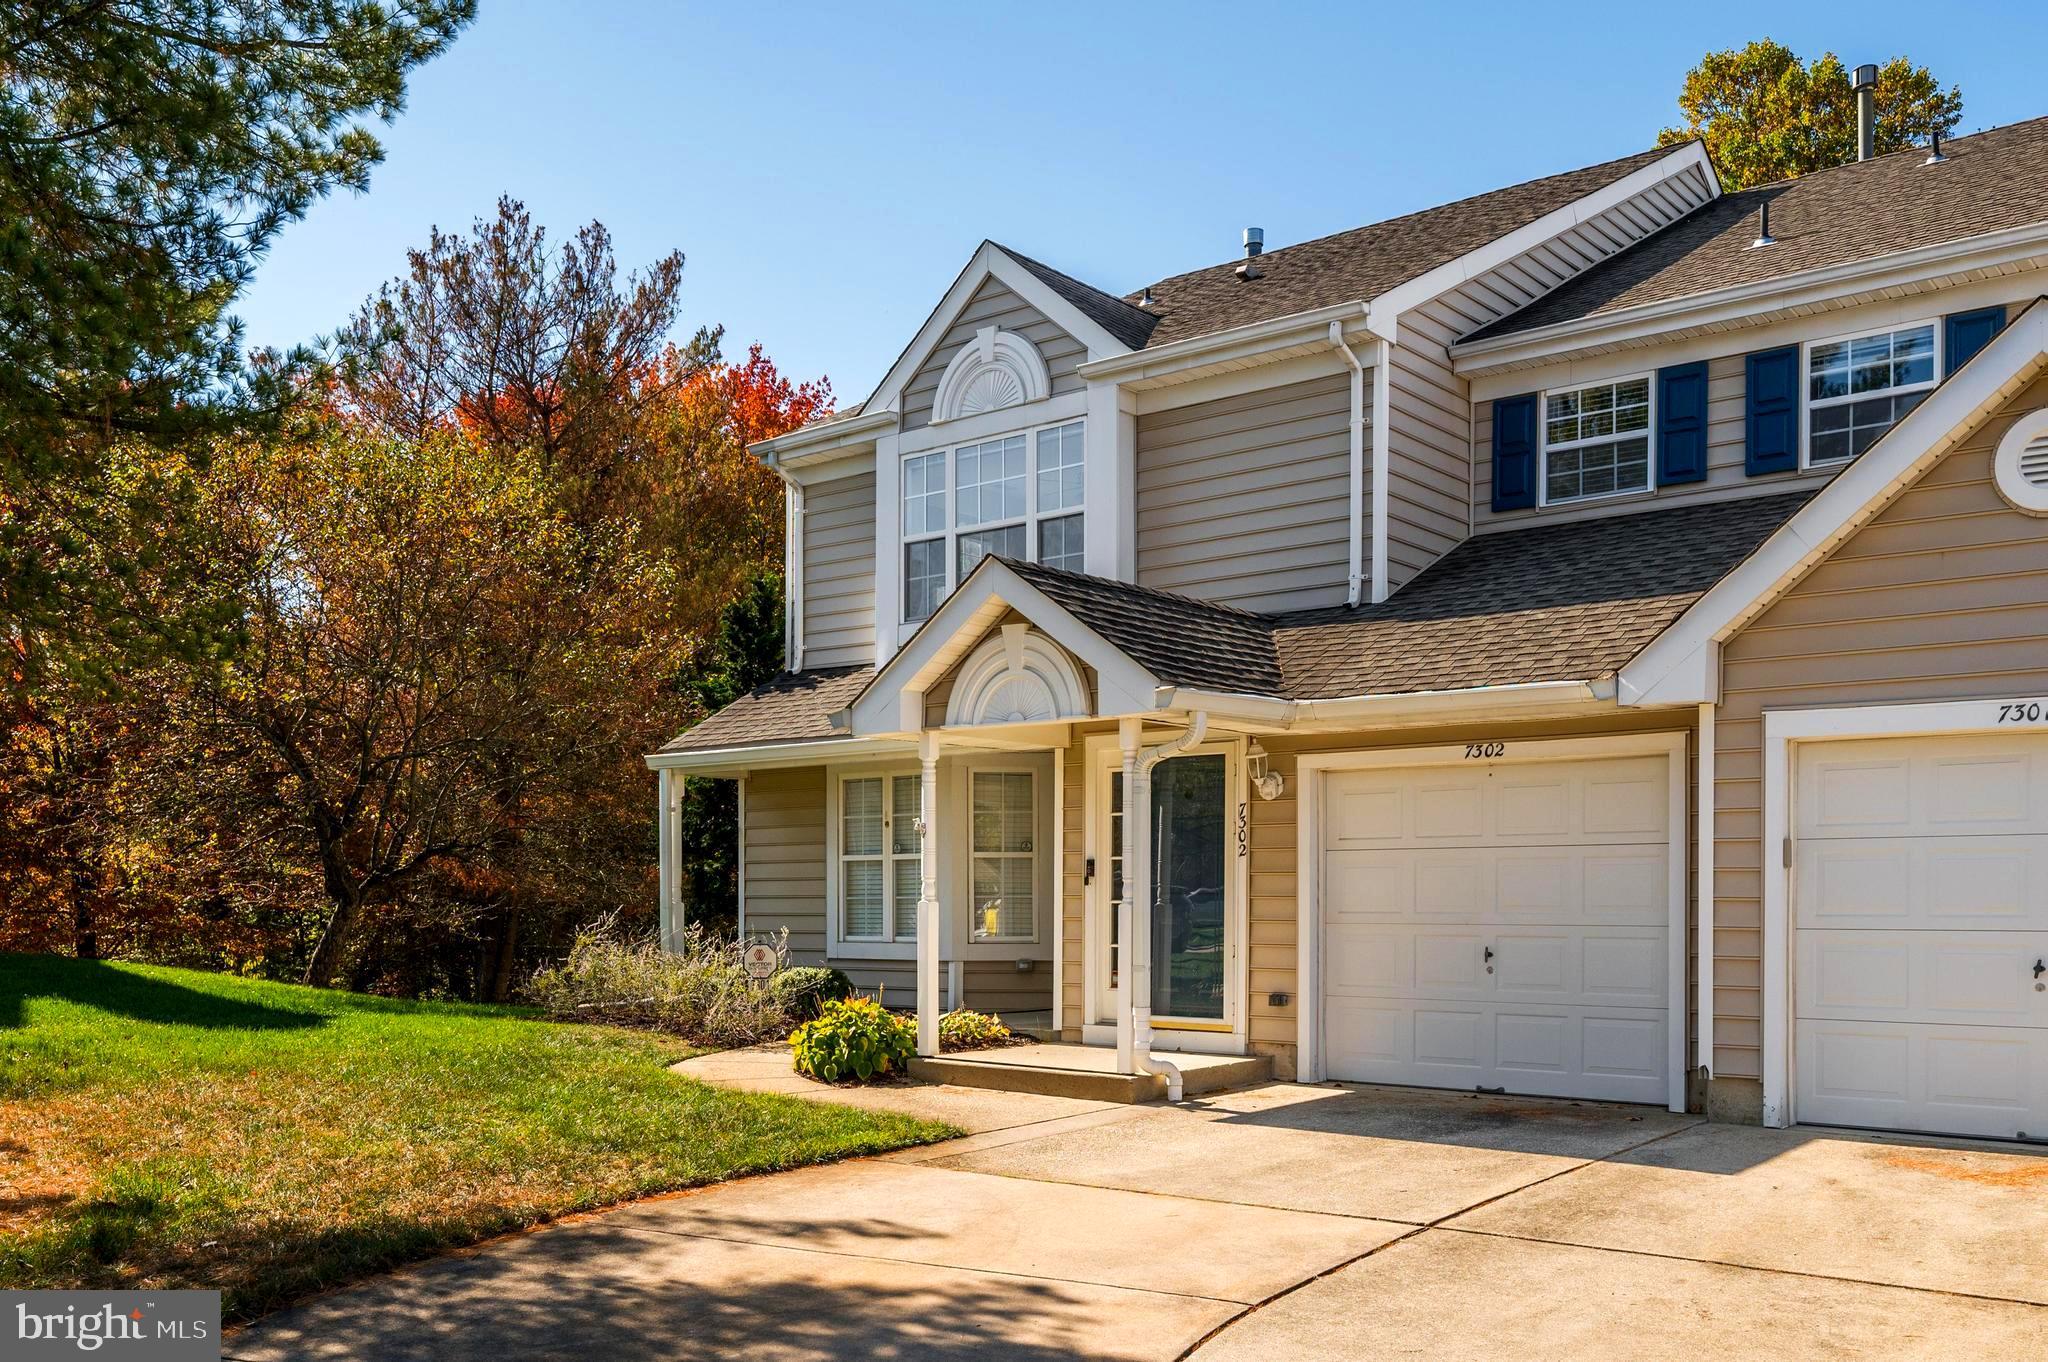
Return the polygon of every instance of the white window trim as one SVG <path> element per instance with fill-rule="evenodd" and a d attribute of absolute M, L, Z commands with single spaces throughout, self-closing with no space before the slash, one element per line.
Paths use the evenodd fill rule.
<path fill-rule="evenodd" d="M 943 541 L 946 572 L 939 605 L 957 589 L 963 579 L 958 563 L 960 538 L 964 534 L 987 533 L 1020 526 L 1025 529 L 1026 561 L 1039 562 L 1039 529 L 1045 521 L 1090 514 L 1087 480 L 1088 421 L 1086 415 L 1069 415 L 938 445 L 898 451 L 895 467 L 895 498 L 892 517 L 896 531 L 896 580 L 894 600 L 898 629 L 914 629 L 925 621 L 908 617 L 905 598 L 904 555 L 910 544 Z M 1021 516 L 964 527 L 958 524 L 957 506 L 960 489 L 959 450 L 1002 440 L 1021 435 L 1026 445 L 1025 513 Z M 1081 506 L 1045 511 L 1038 505 L 1038 436 L 1046 431 L 1077 424 L 1081 426 L 1083 489 Z M 943 455 L 946 480 L 944 509 L 945 529 L 938 533 L 907 534 L 903 526 L 903 471 L 908 459 Z M 1088 523 L 1084 518 L 1083 533 L 1085 543 Z"/>
<path fill-rule="evenodd" d="M 826 768 L 825 831 L 825 930 L 827 959 L 915 959 L 916 939 L 895 937 L 895 905 L 890 901 L 894 881 L 887 868 L 891 859 L 905 859 L 887 853 L 891 779 L 904 776 L 920 776 L 919 765 L 899 763 L 832 766 Z M 844 902 L 841 847 L 843 838 L 841 818 L 843 784 L 850 779 L 883 779 L 884 839 L 884 937 L 846 937 L 843 922 Z"/>
<path fill-rule="evenodd" d="M 1849 404 L 1861 398 L 1915 392 L 1931 392 L 1942 381 L 1945 356 L 1944 319 L 1936 317 L 1878 325 L 1847 333 L 1804 340 L 1800 344 L 1798 381 L 1800 426 L 1799 447 L 1799 465 L 1801 472 L 1816 468 L 1838 469 L 1856 461 L 1857 456 L 1816 461 L 1811 458 L 1811 412 L 1816 405 L 1826 407 Z M 1933 378 L 1927 383 L 1886 389 L 1880 394 L 1854 394 L 1815 402 L 1810 396 L 1810 356 L 1812 348 L 1916 329 L 1930 326 L 1933 334 Z"/>
<path fill-rule="evenodd" d="M 1048 846 L 1043 832 L 1044 812 L 1040 804 L 1042 771 L 1035 765 L 1006 762 L 975 761 L 966 764 L 962 772 L 966 788 L 964 806 L 966 817 L 961 844 L 967 882 L 962 898 L 967 914 L 966 940 L 974 946 L 1009 947 L 1038 944 L 1045 935 L 1047 897 L 1050 886 L 1047 859 Z M 1007 859 L 1028 858 L 1031 866 L 1033 902 L 1031 931 L 1027 934 L 982 936 L 976 933 L 973 885 L 974 861 L 983 856 Z M 1023 774 L 1029 778 L 1032 828 L 1031 851 L 982 853 L 974 846 L 973 811 L 974 780 L 982 774 Z"/>
<path fill-rule="evenodd" d="M 1538 507 L 1575 506 L 1628 497 L 1644 496 L 1657 491 L 1657 380 L 1653 370 L 1545 388 L 1539 392 L 1538 431 L 1540 453 L 1538 463 Z M 1645 381 L 1648 402 L 1646 427 L 1642 433 L 1646 443 L 1646 483 L 1643 487 L 1551 500 L 1548 490 L 1548 466 L 1552 447 L 1548 434 L 1548 403 L 1551 395 L 1578 392 L 1594 387 L 1617 386 L 1639 379 Z M 1557 447 L 1563 450 L 1615 443 L 1633 435 L 1608 435 L 1566 442 Z"/>

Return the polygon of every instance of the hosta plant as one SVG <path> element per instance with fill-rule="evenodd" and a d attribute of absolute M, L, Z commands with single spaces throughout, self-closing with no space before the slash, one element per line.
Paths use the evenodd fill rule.
<path fill-rule="evenodd" d="M 916 1052 L 916 1027 L 913 1021 L 889 1012 L 873 999 L 858 997 L 824 1003 L 819 1016 L 797 1028 L 790 1040 L 796 1069 L 805 1075 L 828 1082 L 863 1081 L 902 1072 Z"/>
<path fill-rule="evenodd" d="M 939 1038 L 941 1051 L 962 1051 L 993 1047 L 1010 1041 L 1011 1033 L 998 1016 L 962 1008 L 943 1014 L 939 1020 Z"/>

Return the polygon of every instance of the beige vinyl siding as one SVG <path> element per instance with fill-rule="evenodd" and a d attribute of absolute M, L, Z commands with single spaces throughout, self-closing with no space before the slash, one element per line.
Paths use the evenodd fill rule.
<path fill-rule="evenodd" d="M 1139 416 L 1137 424 L 1136 571 L 1138 584 L 1262 611 L 1278 611 L 1344 603 L 1348 589 L 1349 375 L 1340 373 Z"/>
<path fill-rule="evenodd" d="M 1724 647 L 1716 742 L 1715 1078 L 1760 1078 L 1762 875 L 1773 860 L 1761 845 L 1761 717 L 1766 710 L 2037 694 L 2048 690 L 2048 523 L 2010 509 L 1991 482 L 1992 451 L 2015 413 L 2048 404 L 2048 379 L 2035 384 L 1911 487 Z"/>
<path fill-rule="evenodd" d="M 788 928 L 791 956 L 802 963 L 821 963 L 825 950 L 825 773 L 822 767 L 754 771 L 746 777 L 742 839 L 746 929 L 751 933 Z"/>
<path fill-rule="evenodd" d="M 1475 532 L 1512 528 L 1538 520 L 1553 523 L 1649 508 L 1682 505 L 1817 486 L 1831 478 L 1841 465 L 1751 478 L 1746 473 L 1746 399 L 1745 356 L 1752 350 L 1773 349 L 1788 343 L 1781 337 L 1766 343 L 1748 345 L 1709 359 L 1708 472 L 1705 480 L 1635 494 L 1501 513 L 1491 511 L 1492 401 L 1475 402 L 1472 409 L 1473 512 Z M 1869 314 L 1852 311 L 1823 314 L 1812 318 L 1806 329 L 1809 339 L 1850 334 L 1882 324 L 1871 321 Z M 1638 366 L 1614 373 L 1654 373 L 1662 364 L 1655 349 L 1644 350 Z M 1948 311 L 1938 294 L 1925 299 L 1925 310 L 1914 315 L 1939 319 Z M 1573 379 L 1547 381 L 1532 373 L 1527 391 L 1574 386 Z M 2031 300 L 2025 298 L 2005 304 L 2008 317 L 2015 316 Z M 1740 346 L 1740 336 L 1729 337 L 1730 347 Z"/>
<path fill-rule="evenodd" d="M 951 360 L 981 327 L 991 326 L 1021 335 L 1035 346 L 1049 373 L 1052 396 L 1078 391 L 1085 385 L 1075 369 L 1086 359 L 1086 347 L 998 280 L 990 276 L 978 288 L 902 393 L 902 427 L 906 432 L 928 426 L 937 387 Z M 1033 421 L 1026 409 L 1020 409 L 1020 425 Z"/>
<path fill-rule="evenodd" d="M 1470 726 L 1325 735 L 1265 735 L 1260 740 L 1269 751 L 1269 769 L 1285 778 L 1282 796 L 1270 802 L 1253 797 L 1250 806 L 1250 1039 L 1255 1053 L 1275 1055 L 1277 1074 L 1292 1077 L 1299 1026 L 1314 1021 L 1299 1015 L 1298 940 L 1298 838 L 1299 756 L 1304 753 L 1455 744 L 1485 740 L 1523 741 L 1636 732 L 1691 731 L 1694 719 L 1690 711 L 1629 711 L 1568 720 L 1557 719 L 1475 728 Z M 1698 972 L 1688 950 L 1688 1047 L 1698 1025 L 1692 992 Z M 1688 858 L 1688 941 L 1693 937 L 1691 839 L 1678 852 Z M 1688 744 L 1687 827 L 1691 828 L 1692 754 Z M 1284 1007 L 1270 1002 L 1274 992 L 1288 995 Z"/>
<path fill-rule="evenodd" d="M 1492 511 L 1492 401 L 1475 404 L 1472 445 L 1474 462 L 1473 509 L 1475 532 L 1521 527 L 1538 520 L 1545 524 L 1585 519 L 1631 511 L 1699 503 L 1755 494 L 1771 494 L 1826 482 L 1840 466 L 1756 477 L 1746 475 L 1745 354 L 1717 356 L 1709 361 L 1707 477 L 1701 481 L 1638 493 L 1500 513 Z M 1653 361 L 1646 359 L 1644 372 L 1654 373 Z"/>
<path fill-rule="evenodd" d="M 1462 540 L 1469 530 L 1471 408 L 1468 385 L 1451 367 L 1447 347 L 1456 336 L 1455 319 L 1436 302 L 1402 315 L 1399 342 L 1391 347 L 1389 393 L 1388 579 L 1396 590 Z"/>
<path fill-rule="evenodd" d="M 807 487 L 803 533 L 803 665 L 808 667 L 869 664 L 875 658 L 875 473 L 871 470 Z"/>

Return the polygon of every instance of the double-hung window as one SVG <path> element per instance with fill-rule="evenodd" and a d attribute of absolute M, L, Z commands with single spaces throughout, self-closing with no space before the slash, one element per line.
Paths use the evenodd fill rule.
<path fill-rule="evenodd" d="M 1806 349 L 1809 465 L 1853 459 L 1923 400 L 1937 383 L 1939 327 L 1931 321 L 1893 330 L 1812 343 Z"/>
<path fill-rule="evenodd" d="M 913 624 L 928 618 L 947 595 L 984 557 L 994 554 L 1080 571 L 1084 563 L 1084 422 L 1073 421 L 937 451 L 906 455 L 902 462 L 903 620 Z"/>
<path fill-rule="evenodd" d="M 979 941 L 1030 940 L 1035 937 L 1036 856 L 1033 849 L 1036 823 L 1034 777 L 1030 771 L 976 770 L 971 779 L 972 937 Z"/>
<path fill-rule="evenodd" d="M 1544 394 L 1544 503 L 1549 504 L 1647 490 L 1650 484 L 1651 381 L 1646 375 Z"/>
<path fill-rule="evenodd" d="M 921 848 L 917 829 L 921 776 L 915 774 L 850 776 L 840 779 L 838 865 L 840 940 L 870 942 L 915 940 L 917 904 L 921 887 Z"/>

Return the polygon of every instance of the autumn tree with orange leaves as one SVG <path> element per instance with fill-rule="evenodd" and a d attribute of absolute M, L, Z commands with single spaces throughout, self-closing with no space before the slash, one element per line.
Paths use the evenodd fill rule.
<path fill-rule="evenodd" d="M 558 244 L 512 199 L 466 233 L 437 232 L 340 332 L 341 359 L 304 420 L 268 440 L 239 442 L 201 458 L 137 454 L 132 464 L 186 480 L 201 507 L 192 536 L 154 549 L 179 591 L 228 602 L 244 633 L 229 656 L 154 665 L 129 678 L 121 696 L 62 708 L 67 747 L 36 737 L 0 755 L 0 796 L 23 791 L 0 834 L 0 895 L 88 904 L 86 913 L 44 912 L 41 944 L 234 967 L 396 993 L 495 998 L 594 914 L 651 917 L 653 834 L 642 754 L 703 714 L 705 672 L 756 675 L 775 658 L 718 658 L 718 639 L 769 637 L 717 630 L 731 602 L 780 615 L 781 485 L 746 447 L 830 411 L 830 386 L 786 379 L 758 346 L 728 364 L 716 328 L 673 342 L 683 275 L 680 254 L 623 273 L 599 223 Z M 157 926 L 177 921 L 175 952 Z"/>

